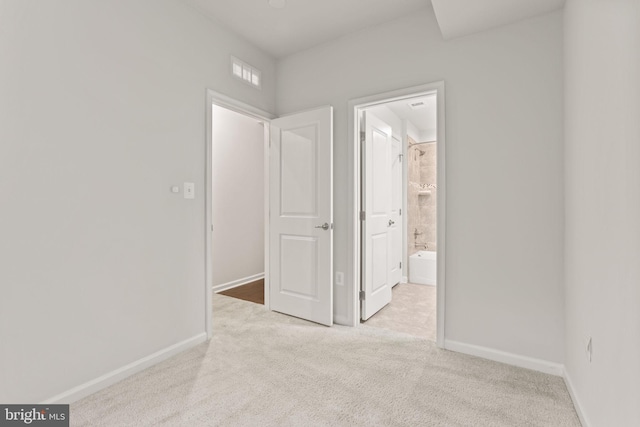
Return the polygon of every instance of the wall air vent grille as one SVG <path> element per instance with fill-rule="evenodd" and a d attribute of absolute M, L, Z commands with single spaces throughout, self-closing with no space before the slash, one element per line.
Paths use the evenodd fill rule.
<path fill-rule="evenodd" d="M 423 108 L 426 106 L 425 102 L 421 101 L 416 101 L 418 102 L 413 102 L 408 104 L 409 107 L 413 110 L 415 110 Z"/>
<path fill-rule="evenodd" d="M 231 69 L 233 76 L 241 80 L 245 83 L 259 89 L 261 88 L 261 71 L 254 67 L 237 58 L 232 56 L 231 59 L 232 68 Z"/>

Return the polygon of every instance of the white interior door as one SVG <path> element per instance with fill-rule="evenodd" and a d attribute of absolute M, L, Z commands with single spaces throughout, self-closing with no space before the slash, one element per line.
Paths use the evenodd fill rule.
<path fill-rule="evenodd" d="M 391 154 L 390 159 L 391 165 L 390 214 L 391 225 L 389 229 L 389 249 L 390 253 L 389 258 L 389 281 L 393 287 L 402 280 L 402 245 L 403 243 L 401 213 L 402 203 L 402 144 L 400 140 L 392 136 L 391 145 Z"/>
<path fill-rule="evenodd" d="M 282 117 L 271 121 L 270 170 L 270 235 L 269 242 L 270 306 L 272 310 L 330 326 L 333 322 L 333 293 L 332 238 L 333 234 L 332 183 L 332 106 Z"/>
<path fill-rule="evenodd" d="M 361 317 L 365 321 L 391 301 L 391 291 L 392 285 L 390 281 L 391 251 L 392 244 L 390 231 L 394 223 L 391 213 L 392 197 L 392 174 L 392 128 L 369 112 L 364 112 L 362 117 L 361 124 L 364 130 L 364 137 L 362 141 L 362 172 L 363 176 L 362 203 L 365 211 L 362 222 L 362 248 L 363 258 L 362 262 L 363 298 L 361 302 Z"/>

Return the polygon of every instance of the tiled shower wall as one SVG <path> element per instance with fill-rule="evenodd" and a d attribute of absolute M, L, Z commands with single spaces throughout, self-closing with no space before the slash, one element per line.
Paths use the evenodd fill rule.
<path fill-rule="evenodd" d="M 408 252 L 409 256 L 420 250 L 436 251 L 436 234 L 437 166 L 437 143 L 416 144 L 416 141 L 409 137 L 408 160 L 408 212 Z"/>

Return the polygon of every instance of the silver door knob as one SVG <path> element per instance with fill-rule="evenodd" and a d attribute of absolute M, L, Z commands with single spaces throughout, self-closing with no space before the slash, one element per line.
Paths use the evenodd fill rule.
<path fill-rule="evenodd" d="M 328 230 L 329 228 L 330 227 L 328 223 L 325 223 L 319 226 L 315 226 L 315 228 L 319 229 Z"/>
<path fill-rule="evenodd" d="M 390 227 L 396 223 L 392 220 L 389 220 L 388 225 Z"/>

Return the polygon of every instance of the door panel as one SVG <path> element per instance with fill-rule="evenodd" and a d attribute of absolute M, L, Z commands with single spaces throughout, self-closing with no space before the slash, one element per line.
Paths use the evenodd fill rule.
<path fill-rule="evenodd" d="M 365 214 L 362 224 L 362 245 L 363 249 L 362 274 L 364 297 L 361 307 L 361 318 L 366 320 L 391 301 L 391 287 L 389 270 L 390 262 L 390 227 L 392 194 L 391 193 L 391 174 L 392 132 L 391 127 L 370 113 L 364 112 L 361 121 L 364 132 L 364 138 L 362 142 L 362 179 L 363 183 L 362 194 L 362 204 Z"/>
<path fill-rule="evenodd" d="M 318 257 L 318 239 L 314 237 L 281 235 L 280 247 L 281 251 L 280 254 L 281 259 L 285 260 L 291 265 L 281 270 L 280 285 L 280 293 L 315 301 L 318 300 L 319 293 L 317 275 L 318 267 L 317 263 Z"/>
<path fill-rule="evenodd" d="M 318 184 L 316 151 L 317 153 L 317 125 L 297 129 L 283 130 L 280 135 L 280 165 L 287 165 L 281 169 L 280 181 L 281 185 L 281 202 L 280 215 L 291 217 L 298 216 L 317 217 L 317 194 Z"/>
<path fill-rule="evenodd" d="M 271 122 L 270 171 L 270 236 L 269 240 L 270 304 L 272 310 L 330 326 L 333 322 L 333 292 L 332 239 L 333 235 L 332 196 L 332 107 L 323 108 L 276 119 Z"/>
<path fill-rule="evenodd" d="M 372 214 L 375 216 L 385 216 L 389 214 L 390 203 L 389 182 L 389 144 L 388 135 L 384 134 L 383 130 L 373 127 L 371 130 L 371 168 L 370 168 L 372 180 L 373 181 L 371 187 L 372 191 L 370 196 L 372 199 Z"/>
<path fill-rule="evenodd" d="M 374 295 L 380 291 L 384 292 L 384 287 L 387 286 L 387 272 L 386 272 L 388 261 L 388 234 L 386 231 L 377 235 L 373 235 L 371 239 L 372 267 L 372 295 Z"/>

